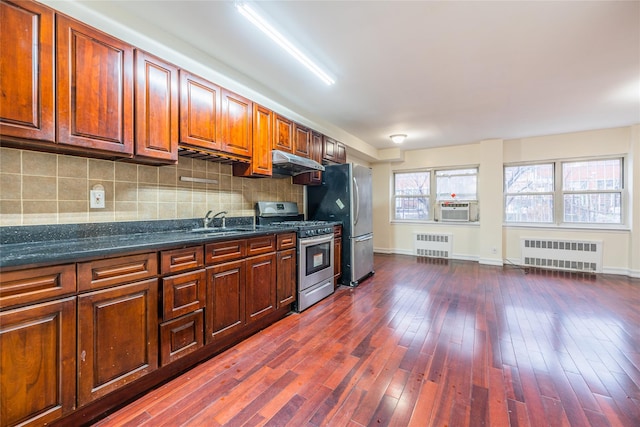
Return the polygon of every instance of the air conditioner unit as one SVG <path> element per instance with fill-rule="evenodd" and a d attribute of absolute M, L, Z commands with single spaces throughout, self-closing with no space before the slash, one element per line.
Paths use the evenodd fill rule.
<path fill-rule="evenodd" d="M 459 202 L 445 201 L 439 203 L 440 211 L 440 220 L 444 222 L 468 222 L 470 219 L 470 202 Z"/>

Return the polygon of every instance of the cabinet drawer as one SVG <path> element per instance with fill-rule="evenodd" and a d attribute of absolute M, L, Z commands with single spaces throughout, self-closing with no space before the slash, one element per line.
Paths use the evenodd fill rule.
<path fill-rule="evenodd" d="M 162 251 L 160 256 L 161 264 L 161 274 L 169 274 L 203 267 L 204 263 L 204 256 L 202 246 L 195 247 L 172 250 Z"/>
<path fill-rule="evenodd" d="M 0 308 L 4 308 L 20 304 L 25 304 L 64 295 L 76 293 L 76 273 L 74 264 L 64 265 L 6 272 L 0 273 Z"/>
<path fill-rule="evenodd" d="M 280 234 L 276 236 L 277 240 L 277 249 L 278 251 L 286 249 L 295 248 L 296 244 L 296 233 L 288 233 L 284 234 Z"/>
<path fill-rule="evenodd" d="M 78 290 L 83 291 L 97 289 L 131 282 L 156 276 L 158 271 L 157 253 L 153 253 L 120 257 L 79 263 L 77 272 L 78 276 Z"/>
<path fill-rule="evenodd" d="M 204 346 L 203 309 L 194 312 L 160 325 L 160 355 L 161 365 L 164 366 Z"/>
<path fill-rule="evenodd" d="M 200 271 L 191 272 L 173 276 L 163 279 L 163 320 L 173 319 L 196 310 L 204 307 L 205 302 L 206 282 L 206 277 L 205 270 L 198 270 Z"/>
<path fill-rule="evenodd" d="M 229 261 L 246 257 L 246 240 L 230 240 L 226 241 L 213 243 L 205 245 L 205 260 L 207 265 Z"/>
<path fill-rule="evenodd" d="M 263 236 L 247 239 L 247 251 L 246 256 L 252 256 L 262 254 L 275 251 L 275 235 L 269 235 L 267 236 Z"/>

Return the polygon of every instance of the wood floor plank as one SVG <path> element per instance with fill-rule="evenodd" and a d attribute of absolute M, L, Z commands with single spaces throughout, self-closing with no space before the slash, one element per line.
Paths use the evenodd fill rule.
<path fill-rule="evenodd" d="M 475 262 L 421 259 L 409 256 L 376 254 L 375 263 L 376 274 L 355 288 L 345 287 L 304 312 L 291 315 L 149 393 L 95 424 L 102 427 L 120 426 L 339 426 L 387 425 L 396 427 L 417 426 L 608 426 L 617 427 L 640 426 L 640 280 L 608 275 L 581 275 L 479 265 Z"/>

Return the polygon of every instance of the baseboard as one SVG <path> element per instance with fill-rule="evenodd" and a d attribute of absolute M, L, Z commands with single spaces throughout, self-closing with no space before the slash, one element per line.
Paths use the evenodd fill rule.
<path fill-rule="evenodd" d="M 627 269 L 623 268 L 613 267 L 603 267 L 603 271 L 599 274 L 606 274 L 626 276 L 634 278 L 640 278 L 640 271 Z M 523 267 L 526 267 L 521 264 L 521 259 L 505 258 L 505 264 L 511 265 L 515 265 Z"/>
<path fill-rule="evenodd" d="M 480 258 L 476 256 L 470 255 L 453 254 L 449 259 L 456 260 L 460 260 L 477 262 L 484 265 L 502 266 L 509 265 L 523 267 L 519 258 L 507 258 L 503 260 L 486 258 Z M 633 278 L 640 278 L 640 270 L 634 270 L 612 267 L 604 267 L 602 274 L 608 274 L 626 276 Z M 393 249 L 381 248 L 374 248 L 374 253 L 416 256 L 412 250 Z"/>
<path fill-rule="evenodd" d="M 374 253 L 403 255 L 416 256 L 412 250 L 394 249 L 378 248 L 374 248 Z M 456 260 L 471 261 L 478 262 L 479 260 L 478 256 L 459 254 L 451 254 L 451 257 L 447 259 Z"/>
<path fill-rule="evenodd" d="M 478 260 L 479 264 L 486 265 L 498 266 L 502 267 L 503 265 L 503 260 L 501 259 L 487 258 L 481 258 Z"/>

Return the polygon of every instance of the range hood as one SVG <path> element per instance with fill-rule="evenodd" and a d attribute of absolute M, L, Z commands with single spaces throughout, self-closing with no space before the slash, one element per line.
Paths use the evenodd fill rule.
<path fill-rule="evenodd" d="M 317 171 L 323 171 L 326 169 L 321 164 L 313 160 L 289 153 L 279 150 L 272 150 L 272 157 L 273 171 L 272 173 L 274 177 L 283 176 L 294 176 L 303 173 Z"/>

